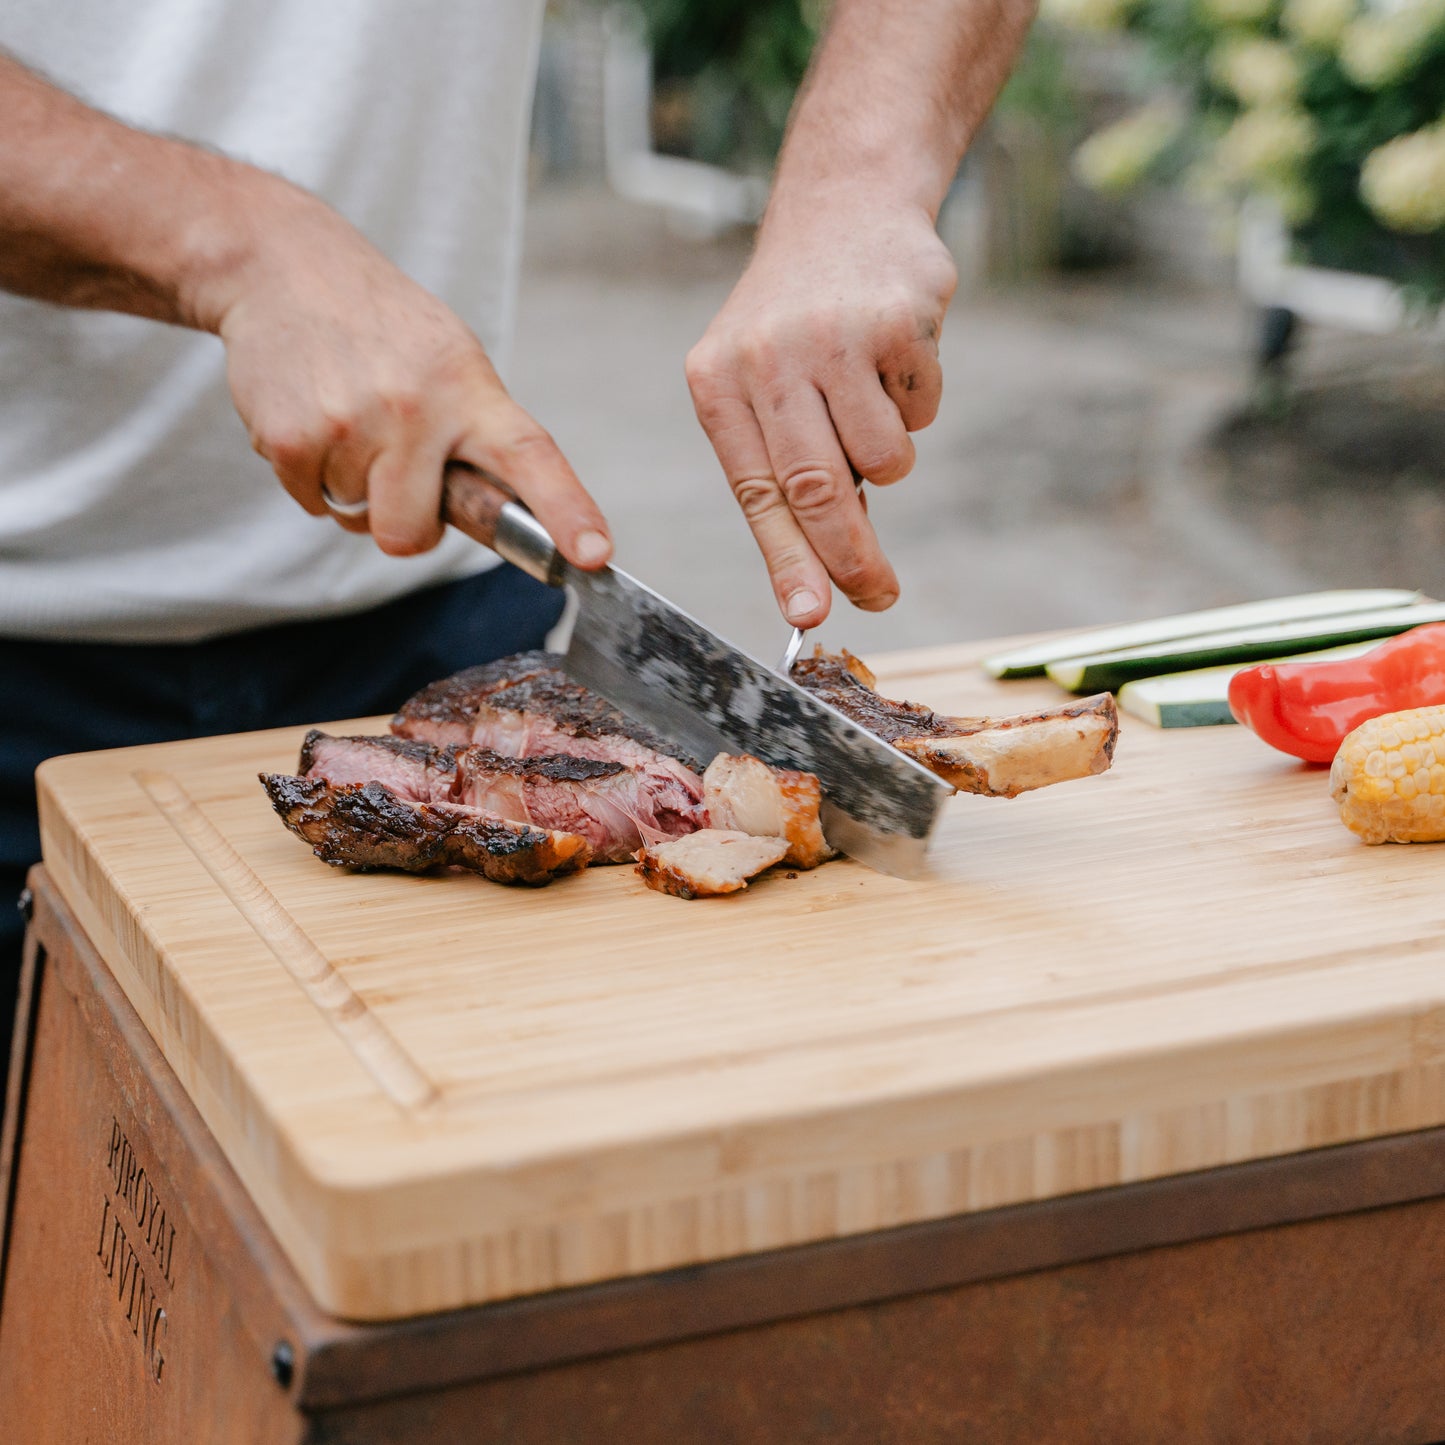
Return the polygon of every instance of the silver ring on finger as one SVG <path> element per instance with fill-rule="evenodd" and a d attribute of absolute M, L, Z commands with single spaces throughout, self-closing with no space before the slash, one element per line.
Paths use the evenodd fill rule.
<path fill-rule="evenodd" d="M 345 502 L 335 499 L 323 485 L 322 490 L 323 502 L 330 512 L 337 517 L 351 519 L 365 516 L 369 510 L 369 500 L 365 497 L 353 502 Z"/>

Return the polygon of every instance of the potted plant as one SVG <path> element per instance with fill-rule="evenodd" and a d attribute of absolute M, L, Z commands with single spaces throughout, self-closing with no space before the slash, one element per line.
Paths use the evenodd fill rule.
<path fill-rule="evenodd" d="M 1445 301 L 1445 0 L 1044 0 L 1043 13 L 1056 23 L 1097 30 L 1119 29 L 1140 37 L 1145 62 L 1140 87 L 1153 93 L 1144 105 L 1087 139 L 1075 155 L 1076 172 L 1097 190 L 1118 193 L 1150 175 L 1183 176 L 1196 191 L 1222 202 L 1252 202 L 1245 248 L 1273 247 L 1277 259 L 1321 273 L 1357 273 L 1396 298 L 1396 311 L 1435 312 Z M 1285 275 L 1288 265 L 1266 266 L 1255 254 L 1254 276 Z M 1383 316 L 1357 289 L 1354 313 Z M 1290 294 L 1301 305 L 1311 289 L 1296 286 Z"/>
<path fill-rule="evenodd" d="M 738 0 L 725 4 L 680 0 L 638 0 L 652 54 L 654 95 L 653 124 L 658 149 L 738 170 L 767 173 L 777 152 L 790 108 L 824 19 L 826 6 L 821 0 Z"/>

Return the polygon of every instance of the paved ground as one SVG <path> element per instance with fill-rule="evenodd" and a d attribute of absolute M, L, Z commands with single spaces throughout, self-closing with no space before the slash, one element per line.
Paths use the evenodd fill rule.
<path fill-rule="evenodd" d="M 1272 423 L 1244 415 L 1250 388 L 1250 320 L 1232 295 L 1155 289 L 1117 275 L 1059 286 L 960 297 L 941 344 L 947 391 L 938 422 L 918 439 L 918 467 L 903 485 L 877 494 L 871 510 L 905 587 L 891 612 L 875 617 L 840 606 L 821 636 L 866 651 L 1141 616 L 1330 585 L 1421 585 L 1445 596 L 1445 353 L 1439 344 L 1308 334 L 1296 363 L 1303 399 L 1289 417 Z M 759 656 L 772 657 L 786 637 L 753 546 L 693 416 L 681 371 L 682 356 L 725 296 L 746 256 L 743 240 L 705 243 L 672 235 L 659 216 L 597 193 L 545 190 L 534 198 L 516 352 L 509 376 L 516 394 L 553 431 L 613 519 L 622 564 Z"/>

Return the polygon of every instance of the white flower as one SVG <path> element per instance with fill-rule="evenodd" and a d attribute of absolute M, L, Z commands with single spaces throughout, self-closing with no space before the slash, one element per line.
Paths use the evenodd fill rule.
<path fill-rule="evenodd" d="M 1363 15 L 1346 26 L 1339 39 L 1339 54 L 1342 67 L 1355 82 L 1368 89 L 1381 89 L 1413 72 L 1438 33 L 1445 28 L 1445 0 L 1410 0 L 1391 11 Z"/>
<path fill-rule="evenodd" d="M 1074 157 L 1074 169 L 1079 178 L 1092 189 L 1107 194 L 1119 194 L 1132 188 L 1144 178 L 1181 132 L 1181 119 L 1176 108 L 1168 102 L 1155 102 L 1097 132 L 1080 146 Z"/>
<path fill-rule="evenodd" d="M 1200 7 L 1207 18 L 1219 24 L 1227 26 L 1247 26 L 1261 23 L 1270 18 L 1277 6 L 1277 0 L 1199 0 Z"/>
<path fill-rule="evenodd" d="M 1117 30 L 1123 26 L 1134 6 L 1135 0 L 1040 0 L 1040 14 L 1043 18 L 1073 29 L 1095 31 Z"/>
<path fill-rule="evenodd" d="M 1239 115 L 1218 143 L 1214 158 L 1224 171 L 1237 181 L 1254 185 L 1297 181 L 1301 163 L 1313 152 L 1316 138 L 1315 124 L 1310 115 L 1296 108 L 1285 106 L 1270 106 L 1247 110 Z"/>
<path fill-rule="evenodd" d="M 1362 167 L 1361 194 L 1372 211 L 1389 227 L 1401 232 L 1424 233 L 1445 228 L 1445 123 L 1394 139 L 1370 154 Z"/>
<path fill-rule="evenodd" d="M 1258 106 L 1281 105 L 1294 100 L 1300 88 L 1300 68 L 1290 47 L 1281 41 L 1255 38 L 1227 40 L 1216 49 L 1210 58 L 1210 68 L 1217 81 L 1245 104 Z"/>
<path fill-rule="evenodd" d="M 1359 0 L 1286 0 L 1281 18 L 1283 28 L 1302 42 L 1319 47 L 1332 48 L 1336 46 L 1345 28 L 1359 13 Z"/>

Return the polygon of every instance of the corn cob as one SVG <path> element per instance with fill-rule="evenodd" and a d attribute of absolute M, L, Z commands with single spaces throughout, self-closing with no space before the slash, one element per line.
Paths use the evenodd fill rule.
<path fill-rule="evenodd" d="M 1385 714 L 1364 722 L 1345 737 L 1331 767 L 1331 790 L 1345 824 L 1368 844 L 1388 842 L 1427 842 L 1445 840 L 1445 706 L 1433 705 Z"/>

